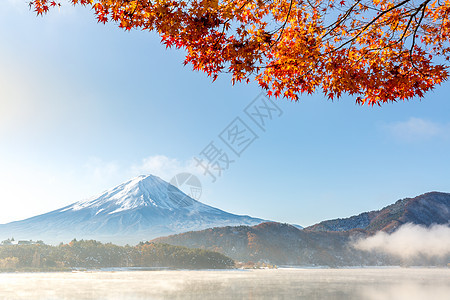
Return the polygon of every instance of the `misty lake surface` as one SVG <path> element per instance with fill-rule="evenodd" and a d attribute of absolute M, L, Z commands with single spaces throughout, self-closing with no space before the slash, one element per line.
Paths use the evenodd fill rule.
<path fill-rule="evenodd" d="M 106 271 L 59 273 L 0 273 L 0 299 L 216 299 L 372 299 L 413 300 L 417 299 L 450 300 L 450 269 L 406 268 L 364 268 L 362 269 L 292 269 L 183 271 L 179 270 L 155 271 Z"/>

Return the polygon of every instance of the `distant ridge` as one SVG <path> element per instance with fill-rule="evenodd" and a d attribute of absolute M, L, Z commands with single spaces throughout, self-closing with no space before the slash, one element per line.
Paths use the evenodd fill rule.
<path fill-rule="evenodd" d="M 382 230 L 388 232 L 393 232 L 400 226 L 406 223 L 410 223 L 424 225 L 428 226 L 432 224 L 447 224 L 450 220 L 450 193 L 434 192 L 429 192 L 413 198 L 406 198 L 398 201 L 391 205 L 387 206 L 380 210 L 362 213 L 358 215 L 347 218 L 323 221 L 317 224 L 305 228 L 305 230 L 320 231 L 345 231 L 353 229 L 362 229 L 371 232 Z"/>

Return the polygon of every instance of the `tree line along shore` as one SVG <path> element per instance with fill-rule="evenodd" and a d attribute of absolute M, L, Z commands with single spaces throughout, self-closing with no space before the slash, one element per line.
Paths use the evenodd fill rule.
<path fill-rule="evenodd" d="M 0 272 L 31 271 L 69 271 L 75 269 L 91 269 L 129 267 L 135 267 L 198 269 L 225 269 L 235 267 L 235 261 L 224 255 L 210 250 L 196 249 L 160 243 L 142 242 L 135 246 L 120 246 L 109 243 L 103 243 L 93 240 L 74 240 L 66 244 L 62 243 L 57 246 L 46 245 L 42 241 L 16 244 L 5 242 L 0 246 Z"/>

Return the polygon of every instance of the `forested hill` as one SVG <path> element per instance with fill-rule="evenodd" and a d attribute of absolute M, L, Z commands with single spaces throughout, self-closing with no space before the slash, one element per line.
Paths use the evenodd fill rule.
<path fill-rule="evenodd" d="M 234 267 L 234 261 L 226 256 L 212 251 L 182 247 L 164 244 L 146 243 L 141 243 L 136 246 L 118 246 L 110 243 L 105 244 L 92 240 L 84 240 L 78 241 L 74 240 L 70 243 L 57 246 L 41 244 L 19 245 L 0 245 L 0 271 L 10 271 L 31 270 L 36 271 L 69 270 L 73 268 L 81 268 L 92 269 L 118 267 L 159 267 L 193 269 L 220 269 Z"/>

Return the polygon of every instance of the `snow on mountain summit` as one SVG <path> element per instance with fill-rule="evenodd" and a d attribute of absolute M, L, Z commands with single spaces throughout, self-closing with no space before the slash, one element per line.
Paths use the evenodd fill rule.
<path fill-rule="evenodd" d="M 149 206 L 157 207 L 167 209 L 177 209 L 181 207 L 180 203 L 192 202 L 189 204 L 194 204 L 196 201 L 190 198 L 175 187 L 156 176 L 152 175 L 140 175 L 130 180 L 89 199 L 76 203 L 63 210 L 78 210 L 88 208 L 97 209 L 99 212 L 111 214 L 127 210 L 135 209 L 140 207 Z"/>

